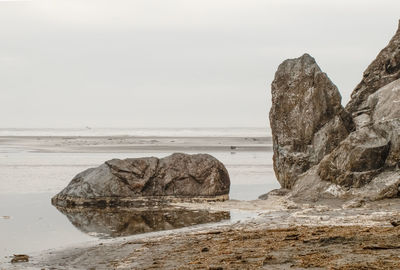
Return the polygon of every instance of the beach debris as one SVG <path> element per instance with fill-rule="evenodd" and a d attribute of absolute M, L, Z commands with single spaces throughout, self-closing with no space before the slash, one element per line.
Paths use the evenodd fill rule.
<path fill-rule="evenodd" d="M 398 221 L 391 221 L 390 224 L 394 227 L 396 227 L 400 225 L 400 220 L 396 220 Z"/>
<path fill-rule="evenodd" d="M 206 269 L 211 270 L 223 270 L 225 269 L 221 266 L 210 266 Z"/>
<path fill-rule="evenodd" d="M 396 249 L 400 249 L 400 246 L 388 245 L 373 245 L 371 246 L 364 246 L 363 249 L 366 250 L 381 250 Z"/>
<path fill-rule="evenodd" d="M 230 181 L 228 172 L 223 164 L 211 155 L 205 154 L 196 154 L 192 155 L 181 153 L 176 153 L 160 159 L 155 157 L 116 159 L 109 160 L 98 167 L 88 169 L 80 173 L 58 194 L 52 198 L 52 203 L 61 207 L 78 206 L 120 206 L 125 205 L 146 206 L 152 203 L 158 204 L 173 201 L 217 201 L 229 199 Z"/>
<path fill-rule="evenodd" d="M 29 256 L 24 254 L 14 254 L 12 259 L 11 262 L 12 263 L 28 262 L 29 260 Z"/>
<path fill-rule="evenodd" d="M 300 235 L 301 234 L 295 233 L 294 234 L 290 234 L 286 235 L 284 240 L 298 240 Z"/>
<path fill-rule="evenodd" d="M 275 259 L 274 256 L 270 255 L 266 255 L 266 256 L 263 261 L 263 265 L 267 265 L 268 264 L 273 260 Z"/>
<path fill-rule="evenodd" d="M 209 234 L 217 235 L 222 233 L 222 231 L 210 231 L 204 234 L 208 234 L 211 235 Z"/>

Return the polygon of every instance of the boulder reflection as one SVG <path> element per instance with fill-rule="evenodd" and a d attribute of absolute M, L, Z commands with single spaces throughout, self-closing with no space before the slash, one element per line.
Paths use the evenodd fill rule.
<path fill-rule="evenodd" d="M 203 210 L 173 209 L 158 209 L 132 210 L 113 208 L 106 208 L 102 209 L 92 208 L 60 208 L 56 208 L 65 215 L 74 226 L 83 232 L 92 235 L 102 238 L 116 237 L 125 236 L 149 232 L 173 229 L 200 224 L 209 223 L 230 219 L 230 213 L 225 211 L 215 212 L 210 212 Z"/>

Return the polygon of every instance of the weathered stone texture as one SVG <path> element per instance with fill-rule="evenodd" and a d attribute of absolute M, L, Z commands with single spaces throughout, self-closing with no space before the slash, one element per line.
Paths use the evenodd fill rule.
<path fill-rule="evenodd" d="M 399 196 L 400 172 L 400 32 L 399 29 L 387 47 L 383 49 L 367 69 L 361 82 L 356 88 L 346 109 L 351 113 L 351 119 L 340 104 L 340 96 L 337 90 L 325 75 L 320 72 L 312 58 L 307 55 L 283 62 L 279 68 L 272 86 L 273 105 L 270 114 L 270 118 L 274 141 L 274 166 L 278 180 L 284 188 L 292 188 L 293 196 L 314 199 L 322 196 L 347 198 L 353 196 L 377 199 Z M 316 75 L 324 77 L 323 84 L 312 83 Z M 318 93 L 312 98 L 305 98 L 309 92 Z M 325 97 L 332 100 L 326 102 Z"/>
<path fill-rule="evenodd" d="M 400 20 L 399 22 L 399 27 L 396 33 L 387 46 L 378 54 L 376 58 L 363 73 L 363 78 L 353 91 L 350 102 L 346 105 L 346 110 L 356 115 L 366 107 L 369 96 L 380 88 L 400 78 Z"/>
<path fill-rule="evenodd" d="M 144 158 L 134 158 L 121 160 L 115 159 L 107 161 L 99 167 L 86 170 L 73 178 L 69 185 L 52 199 L 53 204 L 64 206 L 73 205 L 93 205 L 128 204 L 138 201 L 144 203 L 152 198 L 160 197 L 192 198 L 199 197 L 223 199 L 228 197 L 230 185 L 229 175 L 224 165 L 212 156 L 205 154 L 190 155 L 180 153 L 176 153 L 167 157 L 160 159 L 154 157 Z"/>
<path fill-rule="evenodd" d="M 284 188 L 292 187 L 298 176 L 320 161 L 324 156 L 335 148 L 339 142 L 348 135 L 348 124 L 344 122 L 342 115 L 345 114 L 341 105 L 341 97 L 337 88 L 322 71 L 310 55 L 305 54 L 299 58 L 286 60 L 279 66 L 272 84 L 272 107 L 270 113 L 270 122 L 273 136 L 274 160 L 274 169 L 279 181 Z"/>

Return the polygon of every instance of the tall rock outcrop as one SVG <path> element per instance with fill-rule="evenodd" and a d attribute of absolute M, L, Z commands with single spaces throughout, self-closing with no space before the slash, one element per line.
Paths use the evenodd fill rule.
<path fill-rule="evenodd" d="M 376 176 L 385 170 L 388 170 L 398 165 L 400 158 L 399 154 L 400 114 L 400 79 L 381 88 L 369 96 L 365 106 L 366 110 L 363 125 L 358 127 L 356 131 L 352 132 L 332 153 L 324 158 L 319 165 L 318 172 L 321 178 L 336 184 L 347 187 L 361 187 L 369 183 Z"/>
<path fill-rule="evenodd" d="M 345 109 L 356 117 L 358 114 L 362 114 L 367 105 L 368 97 L 382 87 L 400 78 L 400 20 L 399 22 L 399 26 L 397 31 L 386 47 L 378 54 L 376 58 L 363 73 L 363 77 L 361 81 L 352 92 L 351 99 Z"/>
<path fill-rule="evenodd" d="M 348 134 L 351 124 L 341 104 L 341 97 L 337 88 L 320 68 L 310 55 L 305 54 L 299 58 L 286 60 L 279 66 L 272 84 L 272 106 L 269 117 L 273 136 L 274 162 L 274 169 L 281 186 L 285 188 L 291 188 L 300 174 L 306 171 L 312 166 L 318 163 L 324 156 L 332 151 Z"/>
<path fill-rule="evenodd" d="M 176 153 L 167 157 L 159 159 L 155 157 L 143 158 L 114 159 L 108 161 L 96 168 L 87 169 L 74 177 L 65 189 L 52 198 L 52 204 L 64 207 L 75 206 L 121 206 L 125 205 L 134 206 L 145 206 L 152 204 L 167 203 L 177 199 L 186 201 L 197 200 L 223 200 L 228 199 L 230 181 L 228 173 L 224 165 L 215 158 L 207 154 L 190 155 L 181 153 Z"/>
<path fill-rule="evenodd" d="M 400 50 L 400 23 L 399 29 L 386 48 L 381 51 L 364 73 L 361 83 L 355 88 L 350 101 L 345 110 L 341 109 L 334 110 L 329 116 L 331 120 L 321 117 L 319 111 L 315 112 L 315 102 L 302 98 L 301 94 L 297 95 L 298 101 L 302 103 L 302 110 L 292 113 L 291 109 L 282 111 L 286 116 L 273 113 L 277 109 L 271 109 L 270 116 L 274 141 L 274 163 L 277 177 L 283 187 L 292 189 L 291 195 L 295 198 L 310 200 L 317 200 L 323 198 L 337 197 L 346 198 L 360 197 L 373 200 L 385 198 L 396 197 L 400 195 Z M 308 85 L 309 77 L 303 75 L 309 70 L 314 68 L 314 63 L 308 60 L 307 65 L 300 65 L 301 71 L 294 72 L 289 70 L 287 77 L 277 76 L 286 79 L 278 85 L 287 85 L 295 87 L 288 92 L 287 99 L 291 99 L 294 93 L 303 93 L 304 85 Z M 336 140 L 329 139 L 315 145 L 315 136 L 334 120 L 339 119 L 336 129 L 331 129 L 330 133 L 345 129 L 348 133 L 339 133 Z M 296 148 L 290 148 L 281 141 L 282 132 L 289 134 L 291 141 L 301 141 L 303 149 L 309 149 L 302 155 L 309 164 L 308 168 L 303 166 L 304 160 L 295 159 L 301 155 L 296 152 Z M 313 139 L 311 145 L 298 130 L 307 129 L 309 125 L 320 127 L 318 131 L 311 132 Z M 275 80 L 272 84 L 273 102 L 278 102 L 272 106 L 276 108 L 285 97 L 277 99 L 273 96 L 277 88 Z M 308 116 L 308 122 L 304 121 L 302 111 L 314 111 L 314 117 Z M 317 149 L 322 149 L 324 144 L 326 150 L 316 159 L 311 158 Z M 296 132 L 288 132 L 284 130 L 285 125 L 297 122 L 298 126 L 292 125 L 287 127 L 294 128 Z M 292 185 L 287 185 L 281 178 L 287 175 L 291 176 Z M 283 166 L 281 160 L 287 161 L 282 157 L 290 156 L 290 166 Z M 340 105 L 335 97 L 331 95 L 335 109 Z M 278 87 L 280 94 L 285 95 L 285 87 Z M 328 83 L 321 89 L 331 89 Z M 293 83 L 293 77 L 298 81 L 307 83 Z M 293 170 L 293 168 L 307 168 L 304 170 Z M 275 117 L 272 125 L 271 113 Z M 351 120 L 346 110 L 352 115 Z M 279 66 L 277 74 L 281 72 Z M 294 60 L 299 62 L 301 58 Z"/>
<path fill-rule="evenodd" d="M 381 88 L 368 98 L 367 105 L 369 111 L 368 119 L 363 126 L 354 131 L 329 154 L 324 157 L 321 162 L 310 169 L 299 177 L 292 189 L 292 197 L 301 200 L 317 200 L 335 197 L 346 199 L 358 198 L 357 199 L 375 200 L 400 196 L 400 106 L 395 106 L 400 100 L 400 79 L 399 79 Z"/>

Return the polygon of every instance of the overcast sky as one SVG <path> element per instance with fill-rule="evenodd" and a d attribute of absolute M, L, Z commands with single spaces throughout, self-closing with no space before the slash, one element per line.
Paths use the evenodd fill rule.
<path fill-rule="evenodd" d="M 344 105 L 348 101 L 352 89 L 361 80 L 363 71 L 395 33 L 400 17 L 400 0 L 359 1 L 283 0 L 270 1 L 244 0 L 176 0 L 110 1 L 94 0 L 0 1 L 0 127 L 244 127 L 263 127 L 267 125 L 270 105 L 270 86 L 276 69 L 284 59 L 297 57 L 306 52 L 310 53 L 341 91 Z"/>

